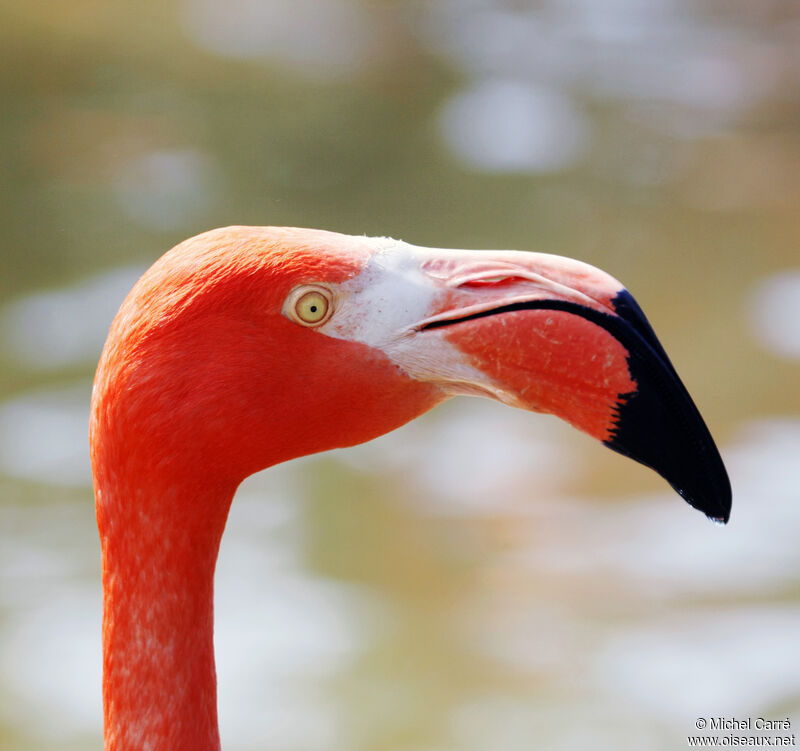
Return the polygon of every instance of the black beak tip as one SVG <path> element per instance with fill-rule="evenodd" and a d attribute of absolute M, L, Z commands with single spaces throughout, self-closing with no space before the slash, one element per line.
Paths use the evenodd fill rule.
<path fill-rule="evenodd" d="M 621 396 L 617 411 L 618 418 L 612 437 L 605 442 L 610 448 L 650 467 L 663 476 L 690 505 L 706 514 L 713 521 L 724 524 L 729 520 L 732 498 L 730 482 L 720 454 L 704 421 L 638 305 L 629 293 L 623 289 L 614 301 L 615 311 L 625 323 L 616 336 L 628 351 L 628 365 L 637 390 Z"/>
<path fill-rule="evenodd" d="M 695 490 L 674 485 L 675 490 L 693 507 L 703 512 L 711 520 L 720 524 L 728 524 L 732 503 L 732 493 L 727 474 L 720 460 L 717 471 L 708 472 L 704 477 L 706 487 L 702 487 Z"/>
<path fill-rule="evenodd" d="M 724 525 L 728 523 L 730 515 L 731 505 L 731 500 L 729 496 L 727 501 L 720 499 L 715 499 L 699 501 L 693 497 L 681 492 L 681 496 L 693 507 L 703 512 L 712 521 Z"/>
<path fill-rule="evenodd" d="M 612 438 L 605 442 L 608 447 L 651 468 L 661 475 L 688 504 L 702 512 L 714 522 L 726 524 L 730 516 L 732 501 L 732 491 L 726 470 L 712 438 L 697 411 L 695 420 L 690 421 L 675 419 L 675 413 L 665 409 L 659 398 L 657 409 L 652 402 L 656 400 L 648 383 L 640 383 L 639 389 L 621 408 L 616 430 Z M 688 406 L 695 407 L 690 400 L 683 408 L 688 411 Z"/>

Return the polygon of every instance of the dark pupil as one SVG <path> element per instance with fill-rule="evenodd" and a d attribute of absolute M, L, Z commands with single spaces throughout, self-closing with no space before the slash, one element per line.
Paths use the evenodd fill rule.
<path fill-rule="evenodd" d="M 316 305 L 312 305 L 310 309 L 311 312 L 314 313 L 317 311 L 317 307 Z"/>

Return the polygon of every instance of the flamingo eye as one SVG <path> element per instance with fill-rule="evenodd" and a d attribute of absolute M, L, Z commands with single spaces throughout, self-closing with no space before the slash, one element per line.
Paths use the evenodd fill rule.
<path fill-rule="evenodd" d="M 285 310 L 297 323 L 310 327 L 319 326 L 326 322 L 333 313 L 333 300 L 331 292 L 323 287 L 311 286 L 306 286 L 295 289 L 290 295 Z"/>

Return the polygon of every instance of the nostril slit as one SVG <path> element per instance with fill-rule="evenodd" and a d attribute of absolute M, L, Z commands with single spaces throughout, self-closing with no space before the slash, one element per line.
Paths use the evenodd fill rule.
<path fill-rule="evenodd" d="M 467 288 L 492 286 L 492 287 L 529 281 L 521 277 L 513 275 L 496 275 L 477 278 L 468 280 L 458 285 L 461 288 L 465 287 Z"/>

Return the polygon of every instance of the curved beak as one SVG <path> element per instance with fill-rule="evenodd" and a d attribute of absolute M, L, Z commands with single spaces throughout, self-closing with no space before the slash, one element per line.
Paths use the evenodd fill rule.
<path fill-rule="evenodd" d="M 731 489 L 726 470 L 709 430 L 636 301 L 616 279 L 589 265 L 559 256 L 511 251 L 459 251 L 419 248 L 399 243 L 397 248 L 374 255 L 366 269 L 372 283 L 380 276 L 384 307 L 390 299 L 397 303 L 388 328 L 373 322 L 371 331 L 384 330 L 385 336 L 358 337 L 380 348 L 413 378 L 438 384 L 446 393 L 488 396 L 517 407 L 554 414 L 603 442 L 606 446 L 656 470 L 690 504 L 714 520 L 726 523 L 731 509 Z"/>

